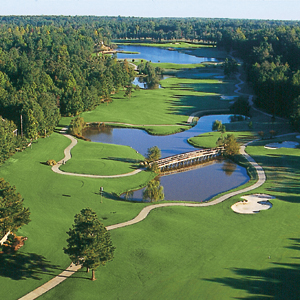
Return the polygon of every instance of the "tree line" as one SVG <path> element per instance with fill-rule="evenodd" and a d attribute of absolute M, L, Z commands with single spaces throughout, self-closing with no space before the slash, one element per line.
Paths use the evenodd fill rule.
<path fill-rule="evenodd" d="M 33 140 L 40 136 L 47 136 L 52 133 L 62 115 L 69 116 L 77 115 L 84 111 L 91 110 L 101 103 L 110 101 L 110 95 L 129 85 L 134 77 L 134 71 L 127 61 L 118 62 L 114 57 L 102 55 L 96 55 L 95 51 L 105 40 L 100 29 L 86 30 L 83 25 L 74 28 L 69 26 L 48 25 L 34 26 L 29 23 L 25 25 L 4 22 L 2 17 L 0 24 L 0 115 L 8 122 L 0 124 L 1 140 L 6 140 L 10 130 L 18 129 L 19 134 L 29 139 Z M 12 144 L 10 140 L 7 144 L 1 146 L 12 151 L 17 146 L 11 147 Z M 0 163 L 4 159 L 1 154 Z M 13 17 L 8 20 L 15 20 Z"/>

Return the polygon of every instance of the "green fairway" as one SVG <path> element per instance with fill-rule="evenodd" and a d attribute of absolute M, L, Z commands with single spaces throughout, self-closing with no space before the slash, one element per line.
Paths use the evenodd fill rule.
<path fill-rule="evenodd" d="M 253 192 L 267 193 L 276 196 L 271 209 L 255 215 L 240 215 L 233 212 L 229 207 L 241 198 L 239 196 L 213 207 L 201 208 L 182 208 L 178 207 L 157 209 L 144 221 L 131 227 L 111 231 L 113 241 L 117 248 L 115 260 L 97 271 L 97 283 L 75 278 L 90 278 L 82 269 L 74 278 L 66 281 L 40 299 L 53 299 L 59 297 L 66 299 L 94 299 L 99 293 L 106 299 L 168 299 L 231 299 L 235 298 L 256 299 L 263 297 L 274 297 L 278 299 L 292 299 L 300 293 L 298 282 L 299 229 L 298 220 L 300 215 L 298 185 L 300 159 L 298 149 L 268 150 L 260 146 L 251 146 L 246 149 L 258 162 L 262 163 L 267 173 L 268 181 L 264 186 Z"/>
<path fill-rule="evenodd" d="M 119 42 L 116 44 L 132 45 L 136 45 L 153 47 L 166 48 L 209 48 L 211 51 L 212 45 L 200 44 L 196 44 L 184 42 L 177 42 L 159 43 L 146 43 L 136 42 L 132 43 L 128 42 L 124 43 Z"/>
<path fill-rule="evenodd" d="M 210 133 L 201 134 L 195 137 L 189 138 L 188 141 L 189 143 L 198 148 L 212 148 L 216 147 L 216 143 L 219 137 L 221 137 L 221 133 L 219 132 L 208 132 Z M 228 134 L 232 134 L 235 135 L 238 141 L 238 142 L 242 143 L 242 144 L 247 142 L 248 141 L 255 139 L 256 137 L 252 132 L 248 132 L 245 131 L 241 132 L 227 132 L 222 135 L 225 136 Z"/>
<path fill-rule="evenodd" d="M 300 200 L 300 187 L 299 182 L 300 156 L 299 149 L 264 149 L 265 143 L 289 140 L 300 141 L 294 136 L 258 141 L 245 149 L 266 170 L 267 180 L 265 184 L 251 193 L 266 193 L 275 196 L 272 209 L 253 215 L 240 215 L 233 212 L 230 207 L 242 198 L 236 196 L 217 205 L 208 207 L 168 207 L 155 209 L 140 223 L 111 231 L 112 240 L 116 250 L 114 260 L 96 271 L 97 282 L 90 281 L 91 274 L 81 270 L 38 299 L 103 299 L 107 300 L 182 299 L 296 299 L 300 297 L 298 267 Z M 24 206 L 30 208 L 32 221 L 16 233 L 29 238 L 15 256 L 0 256 L 0 292 L 9 300 L 17 299 L 51 279 L 70 265 L 70 259 L 62 250 L 66 245 L 67 231 L 71 227 L 74 217 L 81 209 L 89 207 L 95 211 L 101 222 L 106 226 L 127 221 L 138 215 L 142 208 L 151 204 L 127 202 L 117 197 L 122 193 L 144 187 L 156 174 L 144 171 L 133 176 L 103 179 L 69 176 L 55 173 L 44 163 L 51 158 L 58 161 L 64 157 L 64 150 L 70 143 L 69 139 L 55 132 L 48 138 L 41 138 L 23 152 L 18 152 L 0 167 L 0 176 L 16 187 L 24 199 Z M 158 64 L 173 70 L 176 76 L 161 81 L 162 89 L 134 91 L 130 99 L 124 97 L 124 90 L 112 95 L 112 103 L 99 105 L 95 110 L 81 114 L 86 122 L 114 122 L 120 127 L 131 127 L 140 128 L 157 135 L 169 134 L 191 128 L 186 122 L 193 112 L 228 110 L 230 101 L 220 101 L 220 95 L 233 95 L 237 81 L 215 77 L 224 74 L 220 66 L 213 66 L 192 68 Z M 89 142 L 79 140 L 71 152 L 72 158 L 60 167 L 63 171 L 83 174 L 114 175 L 127 173 L 136 169 L 143 157 L 130 147 Z M 253 124 L 251 129 L 248 121 L 226 124 L 227 134 L 233 133 L 241 143 L 257 138 L 257 131 L 263 130 L 267 139 L 270 129 L 282 134 L 288 131 L 287 121 L 279 119 L 273 120 L 268 116 L 256 111 L 252 115 Z M 190 143 L 198 147 L 215 147 L 220 132 L 211 132 L 188 139 Z M 221 57 L 226 54 L 213 48 L 201 47 L 192 51 L 198 54 L 209 52 L 211 57 Z M 63 117 L 57 130 L 69 125 L 72 118 Z M 249 167 L 249 163 L 238 157 L 242 166 Z M 253 185 L 255 174 L 245 186 Z M 218 185 L 218 177 L 212 179 L 212 185 Z M 103 197 L 99 193 L 100 187 L 104 188 Z"/>
<path fill-rule="evenodd" d="M 60 272 L 69 265 L 70 261 L 66 256 L 62 255 L 62 251 L 66 238 L 66 232 L 71 225 L 75 214 L 85 207 L 89 207 L 96 211 L 99 218 L 106 225 L 118 223 L 135 217 L 146 203 L 132 203 L 116 200 L 112 192 L 119 194 L 129 189 L 135 189 L 145 185 L 154 176 L 148 172 L 143 172 L 130 177 L 111 179 L 93 179 L 56 174 L 44 163 L 49 159 L 59 160 L 63 158 L 63 150 L 71 141 L 59 134 L 52 134 L 50 138 L 40 139 L 30 148 L 21 153 L 17 153 L 0 167 L 0 177 L 3 177 L 13 185 L 17 186 L 17 190 L 25 198 L 24 205 L 30 208 L 32 221 L 21 229 L 17 234 L 29 237 L 23 248 L 17 252 L 16 259 L 8 260 L 3 257 L 1 259 L 1 291 L 7 295 L 6 299 L 15 299 L 39 286 Z M 128 151 L 127 159 L 137 159 L 137 154 L 133 151 Z M 99 192 L 100 186 L 104 186 L 104 195 L 101 200 Z M 115 153 L 115 157 L 119 153 L 117 145 L 115 152 L 110 148 L 111 153 Z"/>
<path fill-rule="evenodd" d="M 77 145 L 72 150 L 72 159 L 60 167 L 62 171 L 82 174 L 103 175 L 114 175 L 123 174 L 131 172 L 139 167 L 139 163 L 145 158 L 141 154 L 137 154 L 135 150 L 128 146 L 122 146 L 98 143 L 86 142 L 79 139 Z"/>
<path fill-rule="evenodd" d="M 220 95 L 228 89 L 227 84 L 218 80 L 203 80 L 189 79 L 169 78 L 160 82 L 163 88 L 154 90 L 145 90 L 135 91 L 130 99 L 125 99 L 122 91 L 112 97 L 113 102 L 109 104 L 103 104 L 99 106 L 94 110 L 89 112 L 85 112 L 81 114 L 86 122 L 118 122 L 136 125 L 144 124 L 145 125 L 173 125 L 184 124 L 187 120 L 189 115 L 195 111 L 210 109 L 225 109 L 229 107 L 229 102 L 220 100 Z M 156 128 L 150 126 L 149 131 L 154 134 L 169 134 L 174 133 L 174 127 L 168 128 Z M 184 86 L 189 84 L 197 86 L 198 84 L 207 86 L 203 92 L 195 90 L 193 86 Z"/>

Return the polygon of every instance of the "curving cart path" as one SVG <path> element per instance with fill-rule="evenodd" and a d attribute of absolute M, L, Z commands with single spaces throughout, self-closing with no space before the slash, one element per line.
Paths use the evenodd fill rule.
<path fill-rule="evenodd" d="M 112 225 L 106 227 L 107 230 L 112 230 L 132 225 L 144 220 L 153 209 L 172 206 L 199 207 L 205 207 L 215 205 L 224 201 L 234 196 L 251 191 L 261 186 L 266 180 L 266 176 L 262 167 L 256 163 L 254 159 L 245 152 L 246 146 L 255 141 L 252 141 L 240 147 L 240 152 L 251 164 L 255 168 L 258 175 L 258 180 L 252 185 L 237 191 L 234 191 L 219 197 L 209 202 L 199 203 L 167 203 L 150 205 L 146 207 L 144 207 L 136 217 L 129 221 Z M 72 275 L 81 268 L 81 266 L 77 266 L 72 263 L 68 268 L 57 276 L 18 300 L 33 300 L 50 290 Z M 141 169 L 130 173 L 111 176 L 102 176 L 71 173 L 59 171 L 59 166 L 65 161 L 69 160 L 71 157 L 70 150 L 77 144 L 77 140 L 73 137 L 65 133 L 67 128 L 63 128 L 60 132 L 72 141 L 70 145 L 64 150 L 65 157 L 56 165 L 52 167 L 53 171 L 60 174 L 77 176 L 99 178 L 104 178 L 121 177 L 133 175 L 141 171 Z M 240 94 L 241 89 L 240 85 L 244 83 L 240 78 L 240 73 L 237 77 L 240 82 L 234 86 L 236 86 L 235 93 Z M 248 95 L 249 97 L 250 104 L 253 108 L 252 95 Z M 190 118 L 192 123 L 192 118 L 200 112 L 195 112 Z"/>
<path fill-rule="evenodd" d="M 65 148 L 64 153 L 64 158 L 59 161 L 56 165 L 52 166 L 52 171 L 59 174 L 66 175 L 81 177 L 98 178 L 115 178 L 131 176 L 143 171 L 143 169 L 138 169 L 128 173 L 115 175 L 101 175 L 81 174 L 77 173 L 65 172 L 59 169 L 60 166 L 66 162 L 71 159 L 71 150 L 77 143 L 77 139 L 76 139 L 72 136 L 68 134 L 66 134 L 67 128 L 63 128 L 60 132 L 61 134 L 65 136 L 71 140 L 71 144 L 67 147 Z"/>
<path fill-rule="evenodd" d="M 245 145 L 241 147 L 241 152 L 252 165 L 256 170 L 258 175 L 258 179 L 256 183 L 251 186 L 245 188 L 237 191 L 231 192 L 225 195 L 219 197 L 212 201 L 203 203 L 167 203 L 150 205 L 142 209 L 140 213 L 133 219 L 126 222 L 116 224 L 112 225 L 106 227 L 107 230 L 112 230 L 135 224 L 145 219 L 148 215 L 153 209 L 158 208 L 172 206 L 199 207 L 203 207 L 215 205 L 224 201 L 232 197 L 255 189 L 260 186 L 265 182 L 266 178 L 265 174 L 262 167 L 255 162 L 253 158 L 248 155 L 245 151 L 245 148 L 250 142 Z M 57 276 L 31 292 L 19 299 L 20 300 L 31 300 L 35 299 L 53 288 L 72 275 L 81 268 L 81 266 L 77 266 L 72 263 L 68 268 Z"/>

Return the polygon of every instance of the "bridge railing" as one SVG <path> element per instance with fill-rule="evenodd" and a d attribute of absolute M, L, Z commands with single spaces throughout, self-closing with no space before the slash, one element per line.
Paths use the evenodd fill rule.
<path fill-rule="evenodd" d="M 224 147 L 215 147 L 217 148 L 209 149 L 205 149 L 188 152 L 160 159 L 149 164 L 151 165 L 155 163 L 160 167 L 166 166 L 168 165 L 186 161 L 202 157 L 218 154 L 223 152 L 224 151 Z"/>

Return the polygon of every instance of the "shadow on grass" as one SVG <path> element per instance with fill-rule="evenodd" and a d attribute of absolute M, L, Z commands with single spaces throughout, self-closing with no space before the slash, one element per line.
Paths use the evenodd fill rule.
<path fill-rule="evenodd" d="M 292 299 L 300 299 L 300 287 L 299 283 L 300 277 L 300 263 L 271 263 L 272 267 L 263 270 L 259 270 L 246 268 L 232 269 L 232 271 L 237 277 L 233 278 L 227 277 L 223 278 L 205 279 L 207 281 L 220 283 L 231 287 L 238 290 L 245 290 L 249 295 L 245 297 L 234 297 L 234 299 L 273 299 L 277 300 Z M 297 243 L 286 248 L 300 250 L 300 239 L 289 239 Z M 294 257 L 293 259 L 299 259 L 299 257 Z"/>
<path fill-rule="evenodd" d="M 55 276 L 56 274 L 53 273 L 53 271 L 59 269 L 59 266 L 52 264 L 48 261 L 43 256 L 33 253 L 17 253 L 13 254 L 0 254 L 0 276 L 9 278 L 13 280 L 23 280 L 29 278 L 37 280 L 41 279 L 40 274 L 46 274 Z"/>
<path fill-rule="evenodd" d="M 300 156 L 292 155 L 276 155 L 276 153 L 272 153 L 265 155 L 251 155 L 255 161 L 262 165 L 266 173 L 269 185 L 265 189 L 272 194 L 277 193 L 279 194 L 275 194 L 277 199 L 288 202 L 295 203 L 300 203 L 300 183 L 299 179 L 300 175 Z"/>
<path fill-rule="evenodd" d="M 142 160 L 138 159 L 123 158 L 115 157 L 108 157 L 103 159 L 117 161 L 123 162 L 130 163 L 134 164 L 142 162 Z"/>

